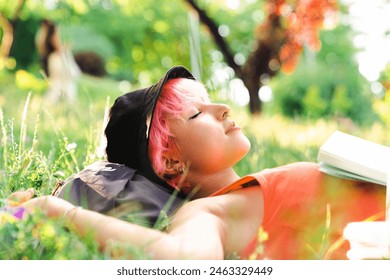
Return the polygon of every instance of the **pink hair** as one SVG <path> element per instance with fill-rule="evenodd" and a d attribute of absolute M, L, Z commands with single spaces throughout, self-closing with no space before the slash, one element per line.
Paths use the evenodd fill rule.
<path fill-rule="evenodd" d="M 208 100 L 207 92 L 202 84 L 193 80 L 182 78 L 175 79 L 172 79 L 166 82 L 163 88 L 155 108 L 149 135 L 149 146 L 148 151 L 152 166 L 155 172 L 160 176 L 161 176 L 171 184 L 176 186 L 181 177 L 165 178 L 164 175 L 165 167 L 162 158 L 163 153 L 176 146 L 174 136 L 170 133 L 167 121 L 167 119 L 174 117 L 178 117 L 185 107 L 188 104 L 196 100 L 204 99 Z M 194 93 L 194 81 L 204 90 L 195 90 L 196 96 Z"/>

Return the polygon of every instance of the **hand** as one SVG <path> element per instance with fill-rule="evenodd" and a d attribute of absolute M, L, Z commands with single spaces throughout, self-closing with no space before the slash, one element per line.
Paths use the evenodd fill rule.
<path fill-rule="evenodd" d="M 75 208 L 76 207 L 72 204 L 64 200 L 54 196 L 41 196 L 43 197 L 39 197 L 31 199 L 27 201 L 21 205 L 31 212 L 37 211 L 35 210 L 41 211 L 47 215 L 49 217 L 60 217 L 62 216 L 68 211 Z"/>
<path fill-rule="evenodd" d="M 390 221 L 381 222 L 377 221 L 378 222 L 357 222 L 349 223 L 344 230 L 344 237 L 349 241 L 350 245 L 350 249 L 347 253 L 347 257 L 350 259 L 390 259 Z"/>
<path fill-rule="evenodd" d="M 30 188 L 25 191 L 18 191 L 13 193 L 7 198 L 6 203 L 7 206 L 12 207 L 18 206 L 31 199 L 34 195 L 34 189 L 32 188 Z"/>

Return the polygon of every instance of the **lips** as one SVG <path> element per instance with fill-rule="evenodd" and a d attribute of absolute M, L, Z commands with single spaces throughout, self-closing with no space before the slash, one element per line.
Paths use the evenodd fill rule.
<path fill-rule="evenodd" d="M 239 130 L 241 128 L 238 126 L 236 126 L 234 121 L 231 121 L 229 124 L 228 128 L 225 132 L 225 134 L 227 134 L 233 131 Z"/>

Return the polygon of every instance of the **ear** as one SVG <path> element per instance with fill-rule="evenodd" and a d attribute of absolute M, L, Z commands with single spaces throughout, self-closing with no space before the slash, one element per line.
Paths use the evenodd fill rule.
<path fill-rule="evenodd" d="M 174 178 L 178 176 L 182 173 L 183 167 L 180 161 L 171 153 L 166 153 L 162 156 L 162 160 L 164 167 L 164 176 L 166 179 L 170 179 Z"/>

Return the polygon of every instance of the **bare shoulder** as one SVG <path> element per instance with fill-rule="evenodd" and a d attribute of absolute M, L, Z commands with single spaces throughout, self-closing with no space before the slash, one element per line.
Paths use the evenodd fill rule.
<path fill-rule="evenodd" d="M 227 215 L 232 212 L 236 213 L 245 212 L 249 210 L 247 209 L 255 210 L 257 205 L 259 209 L 262 208 L 262 193 L 260 187 L 251 187 L 249 188 L 241 189 L 218 196 L 202 198 L 191 201 L 187 203 L 178 211 L 178 215 L 189 212 L 196 212 L 203 211 L 217 215 Z"/>
<path fill-rule="evenodd" d="M 190 202 L 181 208 L 175 216 L 172 223 L 176 228 L 181 227 L 185 224 L 189 225 L 192 224 L 202 228 L 202 230 L 206 232 L 210 230 L 217 233 L 218 237 L 222 240 L 222 245 L 225 256 L 234 253 L 240 253 L 250 242 L 257 234 L 260 225 L 262 221 L 263 213 L 263 199 L 260 187 L 252 187 L 250 188 L 242 189 L 219 196 L 199 199 Z"/>

